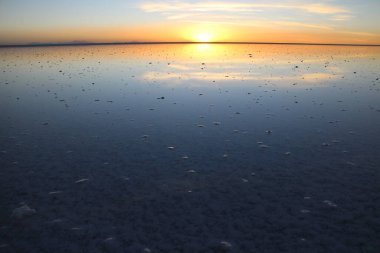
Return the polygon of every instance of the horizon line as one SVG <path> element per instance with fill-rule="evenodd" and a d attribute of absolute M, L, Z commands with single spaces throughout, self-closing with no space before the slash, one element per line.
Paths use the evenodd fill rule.
<path fill-rule="evenodd" d="M 177 44 L 240 44 L 245 45 L 243 44 L 250 45 L 248 44 L 257 45 L 294 45 L 327 46 L 355 46 L 366 47 L 364 46 L 373 47 L 380 47 L 380 44 L 365 44 L 343 43 L 318 43 L 296 42 L 84 42 L 77 42 L 68 42 L 46 43 L 36 43 L 36 42 L 25 44 L 7 44 L 1 45 L 0 43 L 0 48 L 25 47 L 48 47 L 71 46 L 85 46 L 108 45 L 147 45 L 152 44 L 150 45 Z"/>

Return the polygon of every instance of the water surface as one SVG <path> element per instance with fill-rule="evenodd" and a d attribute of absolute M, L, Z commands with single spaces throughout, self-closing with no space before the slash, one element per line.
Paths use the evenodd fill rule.
<path fill-rule="evenodd" d="M 189 45 L 145 45 L 0 48 L 0 207 L 0 250 L 7 252 L 378 252 L 380 231 L 380 47 L 301 46 L 287 45 L 234 45 L 193 44 Z M 37 212 L 21 219 L 12 217 L 12 211 L 25 204 Z"/>

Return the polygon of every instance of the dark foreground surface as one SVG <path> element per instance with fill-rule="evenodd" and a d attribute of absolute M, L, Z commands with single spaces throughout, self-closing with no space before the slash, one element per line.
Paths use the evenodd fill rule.
<path fill-rule="evenodd" d="M 380 252 L 380 48 L 350 47 L 263 45 L 132 45 L 128 46 L 109 46 L 0 49 L 0 252 L 40 253 L 115 252 L 344 252 Z"/>

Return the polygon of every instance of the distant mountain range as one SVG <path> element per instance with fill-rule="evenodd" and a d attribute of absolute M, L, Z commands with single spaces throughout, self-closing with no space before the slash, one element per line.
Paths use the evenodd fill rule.
<path fill-rule="evenodd" d="M 117 45 L 140 44 L 272 44 L 277 45 L 275 44 L 282 45 L 313 45 L 346 46 L 380 46 L 379 44 L 342 44 L 320 43 L 290 43 L 282 42 L 284 43 L 274 42 L 206 42 L 148 42 L 141 42 L 137 41 L 123 42 L 92 42 L 88 41 L 74 40 L 75 41 L 61 42 L 52 42 L 48 43 L 44 42 L 43 43 L 39 42 L 35 42 L 24 44 L 8 44 L 0 45 L 0 47 L 34 47 L 57 46 L 80 46 L 103 45 Z"/>

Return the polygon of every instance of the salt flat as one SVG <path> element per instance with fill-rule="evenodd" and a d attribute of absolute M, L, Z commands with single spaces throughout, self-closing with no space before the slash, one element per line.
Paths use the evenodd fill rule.
<path fill-rule="evenodd" d="M 0 48 L 0 252 L 375 252 L 379 249 L 380 193 L 380 47 L 267 45 L 198 44 L 162 45 L 131 45 L 7 48 Z M 27 215 L 11 215 L 16 210 L 29 210 Z"/>

